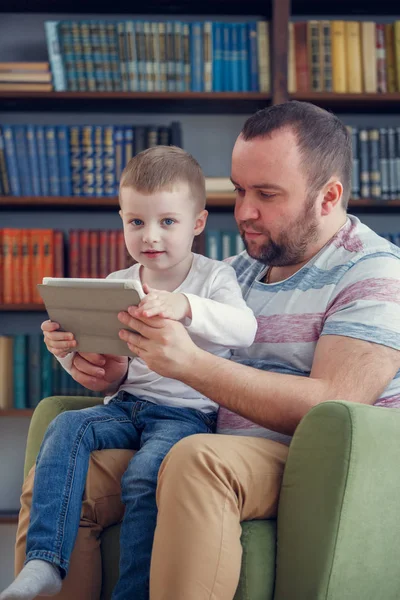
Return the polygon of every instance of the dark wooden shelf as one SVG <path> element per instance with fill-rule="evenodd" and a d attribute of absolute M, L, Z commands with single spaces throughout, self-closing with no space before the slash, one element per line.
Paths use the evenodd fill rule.
<path fill-rule="evenodd" d="M 96 112 L 105 110 L 109 111 L 116 108 L 121 111 L 130 112 L 134 109 L 141 112 L 186 113 L 210 113 L 223 114 L 232 113 L 247 114 L 269 104 L 271 100 L 271 94 L 255 92 L 126 92 L 122 91 L 108 92 L 40 92 L 0 91 L 0 109 L 14 111 L 50 110 L 63 111 Z"/>
<path fill-rule="evenodd" d="M 117 197 L 78 197 L 74 196 L 70 197 L 26 197 L 0 196 L 0 208 L 15 209 L 15 207 L 36 208 L 48 207 L 54 209 L 60 209 L 64 210 L 69 209 L 76 210 L 94 207 L 109 208 L 118 208 L 119 204 Z M 234 202 L 234 193 L 230 192 L 224 193 L 210 193 L 207 197 L 207 207 L 216 207 L 233 206 Z"/>
<path fill-rule="evenodd" d="M 298 92 L 289 96 L 290 99 L 311 102 L 325 108 L 330 108 L 343 111 L 349 110 L 350 111 L 355 109 L 359 112 L 368 112 L 372 111 L 377 112 L 393 109 L 397 112 L 400 107 L 400 93 L 369 93 L 351 94 L 347 93 L 345 94 L 321 92 Z"/>
<path fill-rule="evenodd" d="M 43 304 L 0 304 L 0 312 L 47 312 Z"/>
<path fill-rule="evenodd" d="M 0 525 L 3 524 L 14 524 L 18 523 L 18 521 L 19 511 L 0 511 Z"/>
<path fill-rule="evenodd" d="M 31 417 L 33 414 L 33 409 L 0 409 L 0 418 L 3 417 Z M 1 512 L 0 510 L 0 514 L 1 516 Z"/>

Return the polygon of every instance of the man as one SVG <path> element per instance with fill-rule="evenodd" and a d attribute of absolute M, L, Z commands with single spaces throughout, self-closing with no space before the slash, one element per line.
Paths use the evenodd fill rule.
<path fill-rule="evenodd" d="M 176 444 L 164 461 L 159 474 L 158 491 L 159 516 L 153 551 L 150 595 L 153 600 L 232 600 L 240 574 L 240 521 L 274 516 L 290 437 L 305 414 L 318 403 L 334 399 L 400 407 L 400 251 L 345 213 L 350 193 L 351 143 L 345 127 L 335 116 L 308 103 L 290 102 L 260 111 L 247 120 L 232 153 L 232 180 L 236 188 L 235 217 L 248 252 L 232 259 L 247 302 L 258 318 L 258 332 L 254 345 L 246 351 L 235 351 L 231 361 L 209 355 L 193 344 L 180 323 L 159 319 L 138 319 L 134 308 L 120 315 L 121 324 L 133 326 L 140 334 L 121 332 L 121 337 L 152 369 L 164 376 L 179 379 L 220 404 L 219 431 L 228 435 L 194 436 Z M 76 357 L 73 377 L 91 389 L 103 390 L 122 375 L 112 364 L 101 378 L 96 376 L 100 359 Z"/>

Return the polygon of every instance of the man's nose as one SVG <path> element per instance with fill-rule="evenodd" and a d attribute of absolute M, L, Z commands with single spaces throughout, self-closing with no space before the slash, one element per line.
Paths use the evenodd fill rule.
<path fill-rule="evenodd" d="M 259 218 L 259 212 L 256 206 L 248 196 L 236 199 L 235 210 L 235 217 L 237 221 L 248 221 L 255 220 Z"/>

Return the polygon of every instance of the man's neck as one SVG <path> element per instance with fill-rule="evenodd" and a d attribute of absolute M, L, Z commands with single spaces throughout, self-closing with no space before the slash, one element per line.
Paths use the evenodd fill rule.
<path fill-rule="evenodd" d="M 328 231 L 324 232 L 318 240 L 317 243 L 308 249 L 307 254 L 304 260 L 296 264 L 279 267 L 271 267 L 268 271 L 267 276 L 268 278 L 267 283 L 276 283 L 285 280 L 301 269 L 306 264 L 330 241 L 345 224 L 347 219 L 347 214 L 344 214 L 341 220 L 336 221 L 334 226 L 330 227 Z"/>

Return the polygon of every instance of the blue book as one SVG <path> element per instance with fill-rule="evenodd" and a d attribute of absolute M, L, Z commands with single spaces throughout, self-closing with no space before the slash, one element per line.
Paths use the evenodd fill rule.
<path fill-rule="evenodd" d="M 49 175 L 48 170 L 46 148 L 44 127 L 39 125 L 35 126 L 36 143 L 38 155 L 38 159 L 40 180 L 40 184 L 41 192 L 43 196 L 49 196 L 50 194 Z"/>
<path fill-rule="evenodd" d="M 27 408 L 27 355 L 27 336 L 25 335 L 19 334 L 14 336 L 13 351 L 13 376 L 14 388 L 13 392 L 14 402 L 14 408 L 21 409 Z"/>
<path fill-rule="evenodd" d="M 29 334 L 28 337 L 28 407 L 35 408 L 40 401 L 42 396 L 41 385 L 41 355 L 43 342 L 43 338 L 42 334 Z"/>
<path fill-rule="evenodd" d="M 183 23 L 179 21 L 175 21 L 173 25 L 174 29 L 174 55 L 175 73 L 176 91 L 185 91 L 184 70 L 183 40 Z"/>
<path fill-rule="evenodd" d="M 82 153 L 81 138 L 82 132 L 80 126 L 71 126 L 69 131 L 70 135 L 70 164 L 71 176 L 72 196 L 82 196 Z"/>
<path fill-rule="evenodd" d="M 123 143 L 124 147 L 123 154 L 123 168 L 127 167 L 126 166 L 133 156 L 134 142 L 134 128 L 131 126 L 124 126 L 124 139 Z"/>
<path fill-rule="evenodd" d="M 41 365 L 41 394 L 42 398 L 46 398 L 53 395 L 53 367 L 52 362 L 53 356 L 47 349 L 45 345 L 42 346 Z"/>
<path fill-rule="evenodd" d="M 72 196 L 70 156 L 69 127 L 65 126 L 57 126 L 56 130 L 57 142 L 57 150 L 59 169 L 61 196 Z"/>
<path fill-rule="evenodd" d="M 56 130 L 56 126 L 45 126 L 44 130 L 45 132 L 45 141 L 47 162 L 48 166 L 50 194 L 52 196 L 61 196 L 61 191 L 60 178 L 58 160 L 58 151 L 57 147 Z"/>
<path fill-rule="evenodd" d="M 64 65 L 63 60 L 58 26 L 59 22 L 57 21 L 45 21 L 45 33 L 50 66 L 51 67 L 53 83 L 55 91 L 66 91 L 67 89 Z"/>
<path fill-rule="evenodd" d="M 222 91 L 229 92 L 227 91 L 232 91 L 232 70 L 231 65 L 232 61 L 231 58 L 232 54 L 231 43 L 231 27 L 229 23 L 224 23 L 222 33 L 223 37 L 222 68 Z"/>
<path fill-rule="evenodd" d="M 104 196 L 104 149 L 103 143 L 104 133 L 104 127 L 100 125 L 94 127 L 94 159 L 95 195 L 99 197 Z"/>
<path fill-rule="evenodd" d="M 212 68 L 213 76 L 213 92 L 222 92 L 222 54 L 223 50 L 222 29 L 223 25 L 218 22 L 213 22 L 213 64 Z"/>
<path fill-rule="evenodd" d="M 191 91 L 196 92 L 200 92 L 204 90 L 204 86 L 203 75 L 204 71 L 203 48 L 203 40 L 202 23 L 198 22 L 193 22 L 191 25 L 191 42 L 190 46 L 191 50 L 191 70 L 192 76 Z"/>
<path fill-rule="evenodd" d="M 74 48 L 74 39 L 72 33 L 71 21 L 61 21 L 58 26 L 59 36 L 66 83 L 68 91 L 78 91 L 77 76 L 75 65 Z"/>
<path fill-rule="evenodd" d="M 28 150 L 26 132 L 24 126 L 14 126 L 14 133 L 16 158 L 18 166 L 18 171 L 22 195 L 25 196 L 32 196 L 33 193 L 31 176 L 29 167 Z"/>
<path fill-rule="evenodd" d="M 258 92 L 259 90 L 258 58 L 257 30 L 256 22 L 248 22 L 248 38 L 249 42 L 248 46 L 249 58 L 250 89 L 250 91 Z"/>
<path fill-rule="evenodd" d="M 103 153 L 103 161 L 104 171 L 103 175 L 104 179 L 104 192 L 105 196 L 114 196 L 117 192 L 117 188 L 116 175 L 115 162 L 114 139 L 114 126 L 104 126 Z"/>
<path fill-rule="evenodd" d="M 239 59 L 240 67 L 239 65 L 240 73 L 240 91 L 246 92 L 250 90 L 249 75 L 248 50 L 248 41 L 247 24 L 242 22 L 239 26 Z"/>
<path fill-rule="evenodd" d="M 82 134 L 81 138 L 82 150 L 82 176 L 83 196 L 94 196 L 95 190 L 95 180 L 94 157 L 94 125 L 82 126 Z"/>
<path fill-rule="evenodd" d="M 2 185 L 3 195 L 10 195 L 11 190 L 10 187 L 7 169 L 5 154 L 4 140 L 3 131 L 0 125 L 0 178 Z"/>
<path fill-rule="evenodd" d="M 230 28 L 231 40 L 231 74 L 232 91 L 237 92 L 241 91 L 240 78 L 239 38 L 239 24 L 232 23 Z"/>
<path fill-rule="evenodd" d="M 22 196 L 22 190 L 18 170 L 13 127 L 7 125 L 3 125 L 4 149 L 8 175 L 11 191 L 11 195 L 16 196 Z"/>
<path fill-rule="evenodd" d="M 39 163 L 39 155 L 37 146 L 37 142 L 35 129 L 33 125 L 26 125 L 26 132 L 27 142 L 28 148 L 29 164 L 32 181 L 32 187 L 34 196 L 42 196 L 41 187 L 41 183 Z"/>
<path fill-rule="evenodd" d="M 121 175 L 123 169 L 125 165 L 124 146 L 124 126 L 115 126 L 114 132 L 115 154 L 115 171 L 116 181 L 119 182 Z"/>
<path fill-rule="evenodd" d="M 217 260 L 222 260 L 222 242 L 221 231 L 217 230 L 210 229 L 205 231 L 205 250 L 206 256 L 212 259 Z"/>

